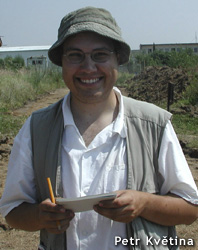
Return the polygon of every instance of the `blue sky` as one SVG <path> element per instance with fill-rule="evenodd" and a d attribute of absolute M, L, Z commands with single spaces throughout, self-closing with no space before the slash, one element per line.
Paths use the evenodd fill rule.
<path fill-rule="evenodd" d="M 110 11 L 121 28 L 124 39 L 128 42 L 132 49 L 138 49 L 140 44 L 155 43 L 186 43 L 197 42 L 198 32 L 198 0 L 168 0 L 164 1 L 160 0 L 55 0 L 0 0 L 0 35 L 2 38 L 4 46 L 20 46 L 43 45 L 50 45 L 54 43 L 57 37 L 57 31 L 62 17 L 69 12 L 85 6 L 92 6 L 105 8 Z"/>

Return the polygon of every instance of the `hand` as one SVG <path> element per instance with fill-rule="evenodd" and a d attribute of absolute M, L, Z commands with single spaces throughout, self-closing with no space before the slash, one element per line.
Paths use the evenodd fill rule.
<path fill-rule="evenodd" d="M 113 200 L 111 200 L 101 201 L 98 205 L 94 206 L 94 210 L 100 214 L 112 220 L 124 223 L 128 223 L 130 222 L 138 216 L 140 216 L 144 209 L 145 209 L 147 202 L 149 198 L 149 194 L 148 193 L 132 190 L 120 190 L 115 193 L 117 193 L 117 197 Z"/>
<path fill-rule="evenodd" d="M 70 221 L 72 220 L 74 216 L 75 216 L 73 211 L 69 210 L 66 210 L 63 206 L 57 205 L 51 202 L 50 199 L 47 199 L 45 200 L 39 204 L 38 209 L 39 209 L 38 214 L 39 212 L 39 224 L 40 222 L 42 228 L 45 228 L 48 232 L 52 233 L 57 234 L 63 233 L 69 226 Z"/>

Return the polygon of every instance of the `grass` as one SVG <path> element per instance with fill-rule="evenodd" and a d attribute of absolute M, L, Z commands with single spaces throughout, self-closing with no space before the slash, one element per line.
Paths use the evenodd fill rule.
<path fill-rule="evenodd" d="M 198 135 L 198 117 L 193 117 L 188 114 L 175 114 L 174 113 L 172 122 L 174 127 L 177 134 L 185 134 L 194 135 Z"/>
<path fill-rule="evenodd" d="M 18 71 L 4 70 L 0 70 L 0 133 L 8 135 L 15 136 L 24 122 L 27 117 L 25 115 L 22 117 L 12 116 L 12 110 L 21 107 L 30 100 L 34 100 L 38 98 L 39 95 L 42 95 L 56 89 L 64 86 L 64 85 L 60 71 L 56 70 L 40 71 L 37 69 L 33 70 L 23 69 Z M 172 122 L 175 130 L 178 135 L 198 135 L 198 117 L 193 117 L 188 114 L 174 114 Z M 121 83 L 128 79 L 129 79 L 133 76 L 127 73 L 119 74 L 118 86 L 123 87 Z M 195 139 L 190 142 L 193 147 L 198 147 L 198 140 Z M 183 103 L 190 102 L 186 100 L 182 100 Z M 165 108 L 165 106 L 161 105 Z"/>
<path fill-rule="evenodd" d="M 38 69 L 24 69 L 24 68 L 17 71 L 9 70 L 0 70 L 0 134 L 3 134 L 11 136 L 15 136 L 24 122 L 27 117 L 17 117 L 12 115 L 13 110 L 24 106 L 28 101 L 32 100 L 36 100 L 39 96 L 47 93 L 61 87 L 65 87 L 60 71 L 56 69 L 51 69 L 46 71 L 42 71 Z"/>
<path fill-rule="evenodd" d="M 126 82 L 127 79 L 131 79 L 134 75 L 135 74 L 131 74 L 126 72 L 119 72 L 118 77 L 116 84 L 117 87 L 127 87 L 128 85 Z"/>
<path fill-rule="evenodd" d="M 193 117 L 190 113 L 186 112 L 186 114 L 174 114 L 173 116 L 172 123 L 178 137 L 180 137 L 180 135 L 188 137 L 188 142 L 186 145 L 187 147 L 198 148 L 198 117 L 194 116 Z M 178 101 L 178 102 L 171 105 L 171 108 L 178 109 L 182 106 L 189 105 L 197 105 L 198 103 L 198 83 L 197 85 L 198 80 L 198 76 L 197 76 L 195 77 L 194 77 L 191 83 L 184 94 L 183 95 L 182 99 Z M 127 79 L 131 79 L 133 75 L 132 74 L 124 73 L 120 73 L 119 76 L 117 86 L 120 87 L 126 87 L 128 82 Z M 164 102 L 156 103 L 156 105 L 157 105 L 164 109 L 167 109 L 167 103 Z"/>
<path fill-rule="evenodd" d="M 191 115 L 187 114 L 174 114 L 173 116 L 172 123 L 177 135 L 179 139 L 184 140 L 186 143 L 186 147 L 191 148 L 198 148 L 198 117 L 192 117 Z"/>
<path fill-rule="evenodd" d="M 19 130 L 20 129 L 27 118 L 26 116 L 22 116 L 16 117 L 18 116 L 12 116 L 12 115 L 8 113 L 9 114 L 0 113 L 0 134 L 2 134 L 7 135 L 11 137 L 15 137 Z"/>
<path fill-rule="evenodd" d="M 36 69 L 22 69 L 18 71 L 4 70 L 0 70 L 0 105 L 1 109 L 12 110 L 23 106 L 28 101 L 37 99 L 38 95 L 42 95 L 59 87 L 64 86 L 64 84 L 62 80 L 61 73 L 56 70 L 40 71 Z"/>

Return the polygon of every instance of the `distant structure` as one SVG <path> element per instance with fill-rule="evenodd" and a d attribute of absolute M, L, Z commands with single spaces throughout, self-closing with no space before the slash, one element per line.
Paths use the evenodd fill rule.
<path fill-rule="evenodd" d="M 12 47 L 2 46 L 2 42 L 1 37 L 3 36 L 0 36 L 0 59 L 3 59 L 9 56 L 13 58 L 17 56 L 21 56 L 24 59 L 25 65 L 30 67 L 32 66 L 36 66 L 44 68 L 51 67 L 57 67 L 49 60 L 48 55 L 48 51 L 50 47 L 51 46 L 28 46 Z M 138 64 L 136 68 L 137 61 L 136 63 L 136 56 L 141 53 L 145 53 L 146 54 L 151 53 L 156 50 L 164 51 L 165 52 L 176 51 L 178 52 L 184 49 L 188 49 L 189 47 L 197 56 L 198 54 L 198 43 L 183 43 L 161 44 L 156 44 L 152 43 L 154 44 L 140 44 L 140 49 L 138 50 L 132 50 L 131 53 L 131 61 L 133 62 L 135 69 L 134 67 L 133 71 L 138 71 Z M 129 70 L 127 69 L 132 67 L 131 66 L 125 65 L 121 66 L 120 66 L 119 70 L 124 72 Z"/>
<path fill-rule="evenodd" d="M 3 43 L 0 35 L 0 47 L 2 47 Z"/>
<path fill-rule="evenodd" d="M 3 59 L 4 59 L 9 56 L 13 58 L 17 56 L 21 56 L 24 60 L 26 66 L 37 66 L 45 68 L 53 65 L 49 59 L 48 56 L 48 51 L 50 47 L 51 46 L 22 46 L 20 47 L 0 47 L 0 58 Z"/>
<path fill-rule="evenodd" d="M 151 53 L 156 50 L 167 52 L 173 51 L 177 51 L 178 52 L 184 49 L 192 49 L 193 53 L 196 53 L 194 54 L 198 55 L 198 43 L 181 43 L 163 44 L 158 44 L 152 43 L 154 44 L 140 44 L 140 52 L 147 53 L 145 54 Z"/>

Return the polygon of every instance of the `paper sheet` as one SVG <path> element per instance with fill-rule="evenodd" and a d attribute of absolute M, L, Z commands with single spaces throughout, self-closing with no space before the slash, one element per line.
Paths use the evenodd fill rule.
<path fill-rule="evenodd" d="M 74 212 L 81 212 L 89 210 L 92 210 L 94 205 L 98 204 L 100 201 L 104 200 L 108 200 L 116 198 L 116 193 L 108 193 L 104 194 L 94 195 L 89 196 L 85 196 L 72 199 L 62 198 L 56 198 L 56 204 L 59 204 L 64 206 L 64 208 L 69 209 L 70 209 Z"/>

